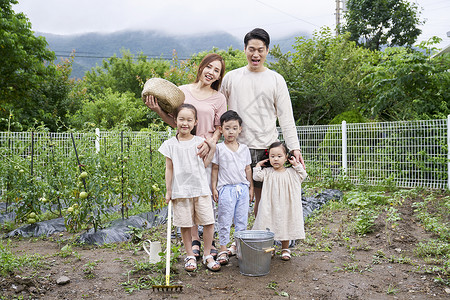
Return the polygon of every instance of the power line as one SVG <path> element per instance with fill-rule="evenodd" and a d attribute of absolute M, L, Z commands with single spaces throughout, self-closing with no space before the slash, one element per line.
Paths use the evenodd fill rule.
<path fill-rule="evenodd" d="M 75 53 L 63 51 L 54 51 L 56 56 L 61 57 L 66 57 L 68 58 L 72 56 L 72 55 L 76 58 L 83 58 L 104 59 L 108 59 L 112 57 L 117 54 L 112 54 L 111 56 L 95 55 L 80 55 L 76 54 L 82 52 L 75 52 Z M 167 56 L 142 54 L 148 58 L 153 59 L 169 60 L 173 59 L 173 56 Z M 189 59 L 191 58 L 189 57 L 181 57 L 177 57 L 182 60 Z M 121 57 L 117 56 L 115 56 L 119 58 Z M 91 53 L 94 54 L 96 53 Z"/>
<path fill-rule="evenodd" d="M 316 27 L 320 28 L 321 27 L 315 24 L 305 20 L 297 17 L 293 15 L 279 9 L 273 6 L 267 4 L 259 0 L 256 0 L 256 2 L 257 2 L 268 7 L 273 9 L 281 13 L 291 17 L 297 20 L 307 23 Z"/>
<path fill-rule="evenodd" d="M 75 55 L 75 59 L 78 58 L 82 58 L 103 59 L 108 59 L 110 58 L 114 56 L 99 56 L 91 55 L 93 56 L 87 55 Z M 168 57 L 154 56 L 156 55 L 151 56 L 144 54 L 142 54 L 148 58 L 158 60 L 164 60 L 169 61 L 173 59 L 173 56 Z M 178 61 L 179 60 L 191 60 L 198 61 L 201 60 L 197 57 L 183 57 L 177 56 Z M 72 56 L 65 53 L 66 54 L 59 54 L 55 53 L 56 56 L 62 58 L 68 58 Z M 240 58 L 230 57 L 226 57 L 227 61 L 238 61 L 242 59 Z M 134 60 L 135 60 L 139 59 L 135 57 Z M 116 58 L 122 58 L 120 57 L 116 56 L 118 57 Z"/>

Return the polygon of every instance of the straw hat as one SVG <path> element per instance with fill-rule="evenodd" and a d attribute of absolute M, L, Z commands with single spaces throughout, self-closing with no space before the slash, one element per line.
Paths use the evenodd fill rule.
<path fill-rule="evenodd" d="M 184 93 L 174 84 L 167 80 L 160 78 L 150 78 L 145 84 L 143 90 L 141 94 L 144 102 L 145 102 L 145 96 L 152 95 L 158 99 L 158 103 L 163 110 L 168 113 L 171 113 L 179 106 L 184 103 L 185 97 Z"/>

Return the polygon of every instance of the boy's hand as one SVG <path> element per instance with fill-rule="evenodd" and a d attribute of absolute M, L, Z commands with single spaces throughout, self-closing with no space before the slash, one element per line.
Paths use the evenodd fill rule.
<path fill-rule="evenodd" d="M 262 165 L 269 161 L 268 157 L 267 159 L 265 159 L 257 163 L 255 167 L 262 167 Z"/>
<path fill-rule="evenodd" d="M 254 197 L 254 190 L 253 186 L 250 186 L 249 191 L 249 203 L 251 203 Z"/>
<path fill-rule="evenodd" d="M 212 191 L 213 197 L 213 199 L 217 204 L 218 200 L 218 192 L 216 188 L 213 188 Z"/>

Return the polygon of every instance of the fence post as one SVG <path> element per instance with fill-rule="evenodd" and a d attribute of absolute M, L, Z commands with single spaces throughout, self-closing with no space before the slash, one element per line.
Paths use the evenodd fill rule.
<path fill-rule="evenodd" d="M 95 141 L 95 145 L 96 153 L 99 153 L 100 149 L 100 129 L 98 128 L 95 129 L 96 136 Z"/>
<path fill-rule="evenodd" d="M 447 183 L 447 188 L 450 189 L 450 115 L 448 115 L 447 118 L 447 155 L 447 170 L 448 174 Z"/>
<path fill-rule="evenodd" d="M 342 121 L 342 165 L 343 173 L 346 174 L 347 172 L 347 133 L 346 120 Z"/>

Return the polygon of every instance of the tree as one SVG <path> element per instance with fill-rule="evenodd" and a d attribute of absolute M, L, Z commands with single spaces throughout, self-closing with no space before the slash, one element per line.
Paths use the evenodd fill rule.
<path fill-rule="evenodd" d="M 420 13 L 416 4 L 408 2 L 407 0 L 348 0 L 347 5 L 348 12 L 345 15 L 346 23 L 343 27 L 343 32 L 350 32 L 350 39 L 367 48 L 375 50 L 379 50 L 381 45 L 410 46 L 415 42 L 417 38 L 421 33 L 421 29 L 416 28 L 424 23 L 419 18 Z"/>
<path fill-rule="evenodd" d="M 80 100 L 69 97 L 74 85 L 74 80 L 70 79 L 73 58 L 62 61 L 58 64 L 54 64 L 53 62 L 49 62 L 46 68 L 46 76 L 43 76 L 40 81 L 35 87 L 30 89 L 27 96 L 21 101 L 16 101 L 13 106 L 13 113 L 16 119 L 20 121 L 21 126 L 25 129 L 33 128 L 37 125 L 43 125 L 52 131 L 65 130 L 65 127 L 68 123 L 68 116 L 74 113 L 80 104 Z"/>
<path fill-rule="evenodd" d="M 56 58 L 55 54 L 47 48 L 48 44 L 43 37 L 36 37 L 31 30 L 31 24 L 24 14 L 20 13 L 16 14 L 12 9 L 12 4 L 17 4 L 16 0 L 0 1 L 0 130 L 21 130 L 33 127 L 36 123 L 43 124 L 53 130 L 58 129 L 57 120 L 62 119 L 67 115 L 68 109 L 65 102 L 71 87 L 71 82 L 69 78 L 71 70 L 71 61 L 66 61 L 59 65 L 52 63 Z"/>
<path fill-rule="evenodd" d="M 168 71 L 170 67 L 170 62 L 165 60 L 155 59 L 148 60 L 148 57 L 141 53 L 136 56 L 131 54 L 129 50 L 121 50 L 122 57 L 113 56 L 103 60 L 102 65 L 94 68 L 90 71 L 86 72 L 83 82 L 88 94 L 96 95 L 103 93 L 106 88 L 111 88 L 112 91 L 121 93 L 130 92 L 134 93 L 136 98 L 140 98 L 143 85 L 147 79 L 154 77 L 164 77 L 164 73 Z"/>
<path fill-rule="evenodd" d="M 238 49 L 234 49 L 230 47 L 226 50 L 220 50 L 214 47 L 212 50 L 198 53 L 192 56 L 190 60 L 197 65 L 198 65 L 205 56 L 210 53 L 215 53 L 221 55 L 225 62 L 226 73 L 227 72 L 247 65 L 247 60 L 245 55 L 243 51 Z"/>
<path fill-rule="evenodd" d="M 109 129 L 124 124 L 134 130 L 139 130 L 151 124 L 158 126 L 164 126 L 162 121 L 157 114 L 147 108 L 141 100 L 141 91 L 146 80 L 153 77 L 163 78 L 179 86 L 185 84 L 191 83 L 195 80 L 198 66 L 201 59 L 209 53 L 214 52 L 223 56 L 227 63 L 227 71 L 234 67 L 239 67 L 246 64 L 246 59 L 242 51 L 230 48 L 226 51 L 214 48 L 210 51 L 194 54 L 189 60 L 179 60 L 174 51 L 172 61 L 151 59 L 150 61 L 144 54 L 132 55 L 129 50 L 121 50 L 122 57 L 114 56 L 103 61 L 102 65 L 87 72 L 85 76 L 75 89 L 74 98 L 82 100 L 82 105 L 75 116 L 71 118 L 72 125 L 80 129 L 87 123 L 92 123 L 105 129 Z M 125 112 L 128 105 L 130 112 Z"/>
<path fill-rule="evenodd" d="M 358 84 L 366 73 L 365 68 L 366 64 L 374 64 L 377 60 L 377 53 L 357 46 L 354 42 L 348 40 L 348 35 L 334 36 L 329 28 L 324 28 L 320 31 L 314 33 L 310 40 L 303 37 L 298 37 L 293 47 L 296 52 L 283 54 L 276 45 L 270 52 L 278 61 L 269 65 L 273 69 L 284 76 L 290 92 L 296 123 L 301 125 L 328 124 L 335 116 L 349 110 L 359 109 L 365 101 L 366 86 Z"/>
<path fill-rule="evenodd" d="M 369 100 L 366 104 L 367 111 L 371 113 L 373 117 L 381 121 L 446 118 L 450 113 L 450 73 L 448 72 L 450 64 L 450 53 L 430 59 L 429 53 L 425 53 L 426 47 L 441 40 L 432 37 L 430 41 L 421 43 L 419 47 L 423 51 L 418 51 L 402 47 L 387 48 L 382 54 L 380 63 L 369 67 L 368 73 L 361 82 L 369 87 L 370 95 Z"/>
<path fill-rule="evenodd" d="M 137 101 L 132 92 L 126 92 L 122 93 L 118 92 L 114 92 L 111 88 L 106 88 L 101 94 L 95 95 L 89 100 L 83 100 L 83 106 L 76 114 L 72 116 L 72 123 L 77 129 L 98 127 L 104 129 L 111 129 L 120 126 L 124 126 L 135 129 L 141 129 L 140 123 L 146 120 L 147 109 L 142 103 L 142 101 Z"/>

